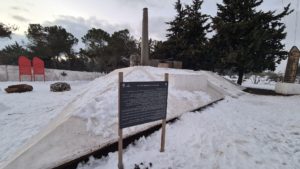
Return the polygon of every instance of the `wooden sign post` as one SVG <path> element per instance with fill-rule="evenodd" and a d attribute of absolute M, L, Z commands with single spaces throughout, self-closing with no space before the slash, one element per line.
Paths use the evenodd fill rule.
<path fill-rule="evenodd" d="M 166 126 L 166 118 L 165 118 L 163 119 L 162 120 L 162 126 L 161 141 L 161 147 L 160 152 L 164 152 L 165 146 L 165 140 Z M 165 75 L 165 81 L 169 82 L 167 81 L 169 81 L 169 76 L 167 72 Z"/>
<path fill-rule="evenodd" d="M 165 81 L 139 82 L 123 82 L 123 72 L 119 72 L 119 82 L 118 117 L 118 133 L 119 137 L 118 144 L 118 168 L 123 169 L 123 133 L 122 129 L 125 128 L 142 124 L 159 120 L 162 120 L 162 124 L 161 143 L 160 152 L 164 152 L 165 146 L 166 121 L 167 111 L 168 89 L 168 74 L 165 74 Z"/>
<path fill-rule="evenodd" d="M 118 167 L 119 169 L 123 169 L 124 168 L 123 165 L 123 132 L 121 127 L 120 129 L 120 93 L 121 85 L 120 85 L 123 81 L 123 72 L 119 72 L 119 88 L 118 93 L 119 91 L 118 108 L 118 133 L 119 137 L 118 144 Z"/>

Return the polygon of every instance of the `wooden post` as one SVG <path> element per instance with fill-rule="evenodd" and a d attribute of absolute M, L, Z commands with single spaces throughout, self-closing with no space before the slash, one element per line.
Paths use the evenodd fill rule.
<path fill-rule="evenodd" d="M 118 133 L 119 137 L 118 142 L 118 167 L 119 169 L 123 169 L 124 168 L 123 165 L 123 139 L 122 134 L 123 136 L 122 132 L 123 133 L 121 128 L 120 127 L 120 86 L 121 88 L 120 83 L 123 82 L 123 72 L 119 72 L 119 80 L 118 87 L 119 85 L 118 93 L 119 91 L 118 100 Z"/>
<path fill-rule="evenodd" d="M 166 128 L 166 118 L 162 120 L 162 126 L 161 141 L 161 147 L 160 152 L 164 152 L 165 148 L 165 142 Z M 165 73 L 165 81 L 169 81 L 169 74 L 167 73 Z"/>
<path fill-rule="evenodd" d="M 7 64 L 6 66 L 5 64 L 6 70 L 6 81 L 9 81 L 8 68 Z"/>

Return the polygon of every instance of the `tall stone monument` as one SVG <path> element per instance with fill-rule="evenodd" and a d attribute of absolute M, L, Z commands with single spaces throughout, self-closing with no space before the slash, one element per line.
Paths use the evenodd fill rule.
<path fill-rule="evenodd" d="M 295 46 L 293 46 L 290 51 L 289 53 L 288 60 L 287 64 L 284 78 L 284 82 L 289 83 L 294 83 L 296 78 L 297 70 L 300 56 L 300 52 L 298 48 Z"/>
<path fill-rule="evenodd" d="M 149 45 L 148 28 L 148 10 L 147 8 L 143 8 L 143 13 L 142 30 L 142 36 L 141 53 L 141 65 L 148 65 L 149 61 Z"/>

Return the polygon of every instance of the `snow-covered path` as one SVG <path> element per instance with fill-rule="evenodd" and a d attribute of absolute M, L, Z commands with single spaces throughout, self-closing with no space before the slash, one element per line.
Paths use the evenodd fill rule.
<path fill-rule="evenodd" d="M 13 153 L 25 143 L 29 139 L 40 131 L 43 127 L 47 125 L 49 121 L 58 115 L 63 107 L 68 103 L 75 97 L 77 93 L 81 91 L 81 87 L 88 83 L 88 81 L 77 81 L 72 82 L 67 82 L 71 84 L 71 91 L 65 92 L 57 92 L 59 93 L 50 92 L 50 84 L 55 82 L 22 82 L 27 84 L 32 85 L 34 89 L 30 92 L 19 94 L 8 94 L 3 90 L 9 85 L 17 84 L 20 82 L 1 82 L 0 85 L 1 90 L 0 91 L 0 165 L 7 157 Z"/>
<path fill-rule="evenodd" d="M 285 97 L 245 95 L 236 99 L 232 98 L 228 98 L 212 106 L 201 112 L 191 113 L 184 114 L 177 122 L 167 126 L 166 147 L 166 153 L 159 153 L 160 139 L 160 131 L 156 132 L 149 137 L 140 139 L 128 147 L 124 152 L 124 164 L 126 169 L 133 169 L 138 166 L 141 168 L 166 169 L 271 169 L 300 169 L 300 96 Z M 108 157 L 96 160 L 92 158 L 87 164 L 80 164 L 77 169 L 105 169 L 117 167 L 117 152 L 109 153 Z"/>

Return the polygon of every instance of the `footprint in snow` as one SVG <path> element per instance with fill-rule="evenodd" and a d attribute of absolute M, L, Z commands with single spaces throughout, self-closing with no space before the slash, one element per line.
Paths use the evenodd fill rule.
<path fill-rule="evenodd" d="M 300 133 L 298 132 L 293 132 L 290 134 L 294 135 L 298 135 L 296 136 L 300 135 Z"/>
<path fill-rule="evenodd" d="M 244 140 L 235 140 L 234 142 L 237 144 L 245 144 L 249 142 L 245 140 Z"/>

